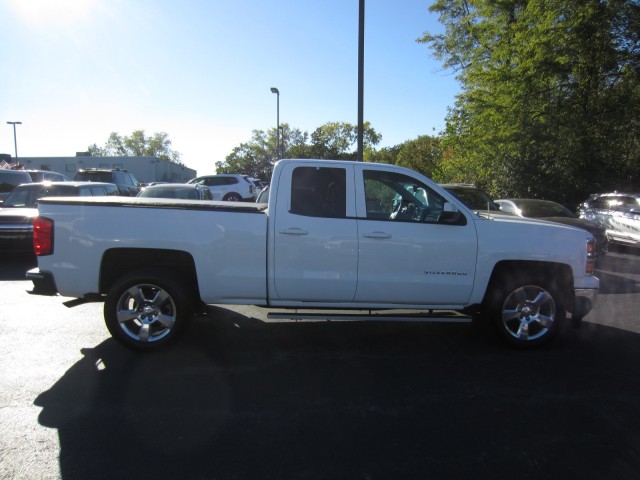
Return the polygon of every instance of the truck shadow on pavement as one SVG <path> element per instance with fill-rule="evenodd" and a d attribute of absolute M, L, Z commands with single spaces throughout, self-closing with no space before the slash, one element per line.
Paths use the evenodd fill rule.
<path fill-rule="evenodd" d="M 473 326 L 405 323 L 269 323 L 227 311 L 223 319 L 198 318 L 181 343 L 158 353 L 137 354 L 124 349 L 111 339 L 82 351 L 84 357 L 34 402 L 42 408 L 39 423 L 58 430 L 62 479 L 111 478 L 256 479 L 514 478 L 634 479 L 640 467 L 640 379 L 640 338 L 637 334 L 589 323 L 571 331 L 550 347 L 528 351 L 513 350 L 479 334 Z"/>
<path fill-rule="evenodd" d="M 10 281 L 25 280 L 26 272 L 30 269 L 37 266 L 37 259 L 33 256 L 13 256 L 11 257 L 0 255 L 0 281 Z"/>

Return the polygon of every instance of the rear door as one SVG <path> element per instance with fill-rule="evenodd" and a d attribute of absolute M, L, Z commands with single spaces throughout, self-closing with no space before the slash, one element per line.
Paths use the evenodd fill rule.
<path fill-rule="evenodd" d="M 310 302 L 350 302 L 354 299 L 357 281 L 358 249 L 357 222 L 355 218 L 353 167 L 349 164 L 341 164 L 327 161 L 327 166 L 318 167 L 316 162 L 301 161 L 285 165 L 278 183 L 289 188 L 276 188 L 277 200 L 275 206 L 276 210 L 271 228 L 270 259 L 270 296 L 272 300 Z"/>

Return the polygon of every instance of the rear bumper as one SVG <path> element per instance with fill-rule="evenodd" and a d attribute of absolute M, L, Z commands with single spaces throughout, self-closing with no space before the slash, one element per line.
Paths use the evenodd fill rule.
<path fill-rule="evenodd" d="M 50 272 L 42 271 L 37 267 L 27 271 L 26 276 L 27 280 L 32 280 L 34 287 L 29 293 L 37 295 L 54 296 L 58 293 L 54 278 Z"/>
<path fill-rule="evenodd" d="M 13 225 L 9 226 L 5 225 L 0 225 L 0 252 L 5 253 L 29 253 L 33 254 L 33 230 L 31 226 L 26 227 L 22 225 L 17 226 Z"/>

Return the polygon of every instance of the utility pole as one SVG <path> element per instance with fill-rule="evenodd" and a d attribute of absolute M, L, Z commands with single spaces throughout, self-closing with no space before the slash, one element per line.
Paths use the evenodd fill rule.
<path fill-rule="evenodd" d="M 359 36 L 358 59 L 358 126 L 357 149 L 357 161 L 363 161 L 363 122 L 363 100 L 364 78 L 364 34 L 365 0 L 359 0 Z"/>

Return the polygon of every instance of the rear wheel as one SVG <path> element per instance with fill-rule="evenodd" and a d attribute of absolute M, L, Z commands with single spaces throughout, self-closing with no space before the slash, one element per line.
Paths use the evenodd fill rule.
<path fill-rule="evenodd" d="M 228 194 L 222 199 L 225 201 L 238 202 L 242 201 L 242 197 L 237 193 L 233 192 Z"/>
<path fill-rule="evenodd" d="M 143 270 L 126 275 L 116 282 L 108 292 L 104 307 L 104 315 L 106 326 L 113 337 L 122 344 L 130 348 L 141 350 L 155 349 L 175 341 L 186 326 L 193 313 L 193 303 L 185 287 L 171 278 L 167 272 L 156 270 Z"/>
<path fill-rule="evenodd" d="M 502 337 L 510 344 L 520 347 L 530 347 L 540 345 L 548 342 L 554 338 L 562 327 L 566 316 L 566 310 L 559 292 L 555 286 L 542 278 L 521 276 L 514 278 L 503 278 L 494 284 L 494 291 L 489 300 L 489 313 Z"/>

